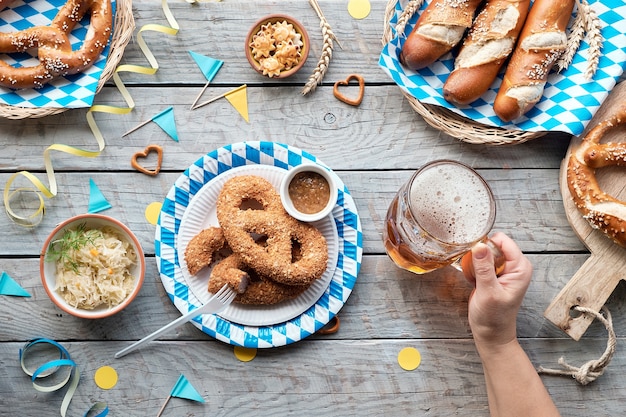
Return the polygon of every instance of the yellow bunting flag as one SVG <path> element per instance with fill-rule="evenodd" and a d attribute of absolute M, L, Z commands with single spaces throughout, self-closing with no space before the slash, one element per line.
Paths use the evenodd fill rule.
<path fill-rule="evenodd" d="M 247 90 L 246 85 L 244 85 L 226 94 L 225 98 L 230 102 L 232 106 L 236 109 L 247 122 L 249 122 L 248 110 L 247 95 Z"/>
<path fill-rule="evenodd" d="M 231 104 L 240 114 L 248 123 L 249 121 L 248 111 L 247 94 L 247 85 L 245 84 L 218 96 L 212 98 L 202 103 L 195 105 L 192 110 L 202 107 L 222 98 L 226 98 Z"/>
<path fill-rule="evenodd" d="M 86 115 L 87 122 L 98 144 L 98 151 L 92 151 L 61 144 L 53 144 L 46 149 L 43 156 L 49 187 L 45 186 L 41 180 L 28 171 L 21 171 L 10 176 L 5 186 L 3 197 L 6 212 L 10 219 L 20 225 L 27 227 L 34 227 L 40 223 L 45 212 L 45 206 L 43 197 L 51 198 L 57 195 L 57 184 L 50 155 L 51 151 L 58 151 L 81 157 L 96 157 L 102 152 L 105 146 L 105 141 L 92 113 L 99 112 L 122 115 L 130 113 L 135 106 L 134 102 L 119 76 L 119 72 L 131 72 L 150 75 L 155 74 L 158 69 L 158 63 L 143 38 L 143 32 L 152 31 L 175 36 L 179 30 L 179 25 L 170 11 L 166 0 L 162 0 L 162 8 L 170 27 L 154 24 L 147 24 L 140 28 L 137 35 L 137 42 L 139 46 L 149 63 L 150 67 L 126 64 L 118 66 L 112 76 L 114 82 L 127 104 L 127 107 L 118 107 L 106 105 L 92 105 Z M 23 177 L 32 183 L 34 187 L 21 187 L 11 190 L 11 186 L 18 177 Z M 22 208 L 28 214 L 17 214 L 10 204 L 19 198 Z M 33 194 L 37 197 L 30 203 L 26 196 Z"/>

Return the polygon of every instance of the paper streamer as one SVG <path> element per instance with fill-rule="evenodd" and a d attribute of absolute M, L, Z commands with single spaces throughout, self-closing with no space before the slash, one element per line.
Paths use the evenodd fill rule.
<path fill-rule="evenodd" d="M 77 388 L 80 378 L 80 373 L 76 364 L 70 357 L 69 352 L 60 344 L 52 340 L 44 338 L 38 338 L 31 341 L 27 342 L 19 352 L 19 358 L 22 369 L 31 379 L 34 389 L 40 392 L 54 392 L 68 386 L 60 410 L 60 416 L 65 417 L 72 398 Z M 93 415 L 94 412 L 99 412 L 93 417 L 105 417 L 108 413 L 108 408 L 105 403 L 98 402 L 85 412 L 84 416 Z M 33 370 L 28 364 L 35 362 L 33 356 L 37 354 L 49 353 L 50 351 L 58 353 L 58 359 L 44 359 L 38 358 L 41 363 Z M 60 378 L 53 378 L 55 382 L 46 385 L 42 382 L 48 377 L 52 377 L 59 372 L 64 372 Z"/>
<path fill-rule="evenodd" d="M 151 75 L 155 74 L 159 67 L 158 63 L 143 38 L 143 33 L 149 31 L 157 32 L 169 35 L 176 35 L 179 30 L 179 26 L 169 8 L 166 0 L 162 0 L 162 8 L 170 26 L 164 26 L 156 24 L 147 24 L 140 28 L 137 34 L 137 43 L 150 65 L 149 67 L 126 64 L 118 66 L 111 77 L 127 104 L 127 107 L 118 107 L 106 105 L 93 105 L 88 111 L 86 115 L 87 122 L 98 144 L 98 151 L 92 151 L 61 144 L 53 144 L 46 149 L 43 155 L 46 174 L 49 184 L 48 188 L 38 177 L 27 171 L 21 171 L 10 176 L 5 186 L 3 197 L 6 212 L 9 218 L 19 225 L 26 227 L 35 227 L 42 221 L 45 210 L 44 197 L 49 199 L 57 195 L 58 189 L 50 154 L 53 150 L 81 157 L 98 157 L 105 147 L 105 140 L 95 121 L 93 114 L 98 112 L 123 115 L 131 112 L 135 106 L 134 101 L 119 76 L 120 72 L 130 72 Z M 29 193 L 34 193 L 39 206 L 29 213 L 25 208 L 26 214 L 19 214 L 11 207 L 11 203 Z M 11 191 L 11 186 L 18 177 L 23 177 L 35 187 L 19 187 Z"/>

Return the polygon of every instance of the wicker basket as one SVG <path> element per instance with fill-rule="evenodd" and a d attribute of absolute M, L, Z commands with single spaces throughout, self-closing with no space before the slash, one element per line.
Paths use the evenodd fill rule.
<path fill-rule="evenodd" d="M 433 127 L 449 135 L 469 143 L 495 145 L 514 144 L 521 143 L 539 137 L 544 136 L 547 132 L 530 132 L 519 130 L 510 130 L 502 128 L 486 126 L 457 114 L 443 107 L 422 103 L 411 95 L 403 91 L 412 108 L 423 117 L 426 122 Z M 390 25 L 391 18 L 395 12 L 395 8 L 398 0 L 390 0 L 387 5 L 385 13 L 383 37 L 383 44 L 388 43 L 392 38 L 392 31 Z M 401 17 L 400 21 L 405 22 L 409 20 L 412 14 L 410 10 L 415 9 L 408 7 L 404 10 L 406 14 Z M 397 29 L 402 30 L 399 23 Z"/>
<path fill-rule="evenodd" d="M 99 92 L 106 82 L 110 79 L 122 58 L 126 46 L 129 42 L 135 29 L 135 24 L 132 12 L 132 0 L 116 0 L 116 6 L 114 28 L 114 32 L 112 37 L 109 55 L 104 69 L 100 77 L 96 93 Z M 30 108 L 13 106 L 0 104 L 0 117 L 12 119 L 38 118 L 61 113 L 70 109 L 66 108 L 54 108 L 50 107 Z"/>

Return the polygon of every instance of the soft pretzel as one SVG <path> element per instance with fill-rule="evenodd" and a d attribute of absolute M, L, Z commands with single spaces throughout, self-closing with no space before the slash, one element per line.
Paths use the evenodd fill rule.
<path fill-rule="evenodd" d="M 244 262 L 260 274 L 285 285 L 308 285 L 322 276 L 327 267 L 328 255 L 327 243 L 323 235 L 312 225 L 300 222 L 288 214 L 282 205 L 279 195 L 270 182 L 261 177 L 248 175 L 230 178 L 224 185 L 218 197 L 216 205 L 217 217 L 225 238 L 233 251 L 241 256 Z M 257 203 L 260 209 L 244 209 L 245 203 Z M 263 236 L 267 238 L 265 244 L 260 245 L 253 235 Z M 294 245 L 299 245 L 300 255 L 296 260 L 293 256 Z"/>
<path fill-rule="evenodd" d="M 234 253 L 229 256 L 218 263 L 212 270 L 208 285 L 208 291 L 215 294 L 224 284 L 228 284 L 238 293 L 234 301 L 241 304 L 262 305 L 269 305 L 292 299 L 303 293 L 310 286 L 306 285 L 287 285 L 279 283 L 267 277 L 258 274 L 243 261 L 242 257 L 238 254 Z"/>
<path fill-rule="evenodd" d="M 0 53 L 6 53 L 25 52 L 36 47 L 39 64 L 31 67 L 14 67 L 0 60 L 0 86 L 16 89 L 25 88 L 40 88 L 55 77 L 75 74 L 84 70 L 94 64 L 108 43 L 112 29 L 112 12 L 110 0 L 68 0 L 66 4 L 60 9 L 50 26 L 37 26 L 17 32 L 0 33 Z M 69 39 L 69 35 L 75 26 L 87 12 L 90 12 L 90 24 L 82 44 L 78 50 L 73 50 Z"/>
<path fill-rule="evenodd" d="M 190 275 L 195 275 L 203 269 L 211 264 L 213 259 L 213 255 L 227 245 L 220 227 L 210 227 L 203 230 L 192 238 L 185 249 L 184 258 Z"/>
<path fill-rule="evenodd" d="M 568 162 L 567 172 L 568 186 L 576 206 L 593 228 L 599 229 L 618 244 L 626 248 L 626 202 L 621 201 L 603 192 L 598 183 L 595 176 L 595 168 L 615 165 L 620 166 L 626 166 L 626 142 L 620 143 L 599 143 L 607 131 L 622 124 L 626 124 L 626 106 L 624 102 L 615 115 L 603 121 L 593 128 L 583 139 L 580 146 L 572 152 Z"/>

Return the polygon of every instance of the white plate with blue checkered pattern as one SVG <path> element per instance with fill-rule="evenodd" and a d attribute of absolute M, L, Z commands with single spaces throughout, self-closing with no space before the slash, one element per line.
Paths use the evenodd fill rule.
<path fill-rule="evenodd" d="M 511 123 L 504 123 L 493 112 L 493 103 L 503 77 L 502 71 L 489 90 L 479 99 L 469 105 L 457 107 L 443 99 L 443 85 L 454 66 L 454 57 L 452 53 L 448 53 L 431 66 L 419 71 L 413 71 L 401 65 L 398 57 L 406 38 L 414 26 L 421 12 L 416 12 L 407 23 L 403 35 L 398 37 L 394 30 L 402 11 L 402 1 L 397 1 L 389 23 L 394 37 L 382 49 L 378 63 L 382 68 L 403 91 L 423 103 L 444 107 L 471 120 L 490 126 L 496 126 L 511 130 L 536 131 L 560 131 L 579 136 L 616 83 L 626 68 L 626 3 L 622 0 L 595 0 L 588 3 L 599 18 L 603 37 L 603 47 L 597 71 L 592 80 L 587 80 L 584 75 L 589 59 L 589 45 L 586 39 L 582 42 L 569 67 L 560 73 L 553 72 L 548 78 L 542 99 L 525 115 Z M 424 2 L 422 10 L 430 3 Z"/>
<path fill-rule="evenodd" d="M 232 322 L 245 325 L 262 326 L 286 321 L 302 313 L 317 301 L 327 288 L 334 273 L 338 257 L 338 242 L 337 231 L 334 220 L 330 216 L 312 224 L 320 231 L 326 240 L 328 251 L 328 260 L 327 267 L 323 275 L 312 283 L 310 287 L 297 297 L 272 305 L 248 305 L 233 303 L 218 315 Z M 278 192 L 282 178 L 288 173 L 284 169 L 269 165 L 256 164 L 233 168 L 222 173 L 205 184 L 190 202 L 181 221 L 178 234 L 177 247 L 179 254 L 184 254 L 189 243 L 198 233 L 209 227 L 219 227 L 216 210 L 216 203 L 220 192 L 225 182 L 236 176 L 251 175 L 261 177 L 269 181 Z M 207 291 L 208 284 L 212 268 L 205 268 L 193 276 L 189 275 L 184 256 L 179 259 L 184 278 L 192 292 L 202 304 L 207 303 L 213 294 Z"/>
<path fill-rule="evenodd" d="M 191 287 L 188 276 L 183 269 L 184 257 L 180 250 L 183 220 L 193 201 L 213 179 L 235 168 L 245 171 L 244 166 L 265 165 L 287 170 L 306 161 L 327 167 L 313 155 L 286 144 L 262 141 L 236 143 L 218 149 L 200 158 L 179 177 L 165 198 L 159 218 L 155 236 L 155 252 L 157 265 L 163 285 L 170 299 L 183 314 L 201 305 L 202 301 Z M 339 189 L 338 202 L 331 215 L 336 231 L 337 256 L 333 273 L 319 298 L 308 302 L 305 310 L 291 318 L 261 325 L 240 324 L 221 315 L 203 315 L 193 320 L 194 325 L 212 337 L 232 345 L 259 348 L 268 348 L 286 345 L 302 340 L 325 326 L 341 309 L 351 293 L 360 268 L 362 255 L 362 229 L 354 201 L 340 178 L 333 173 Z"/>

